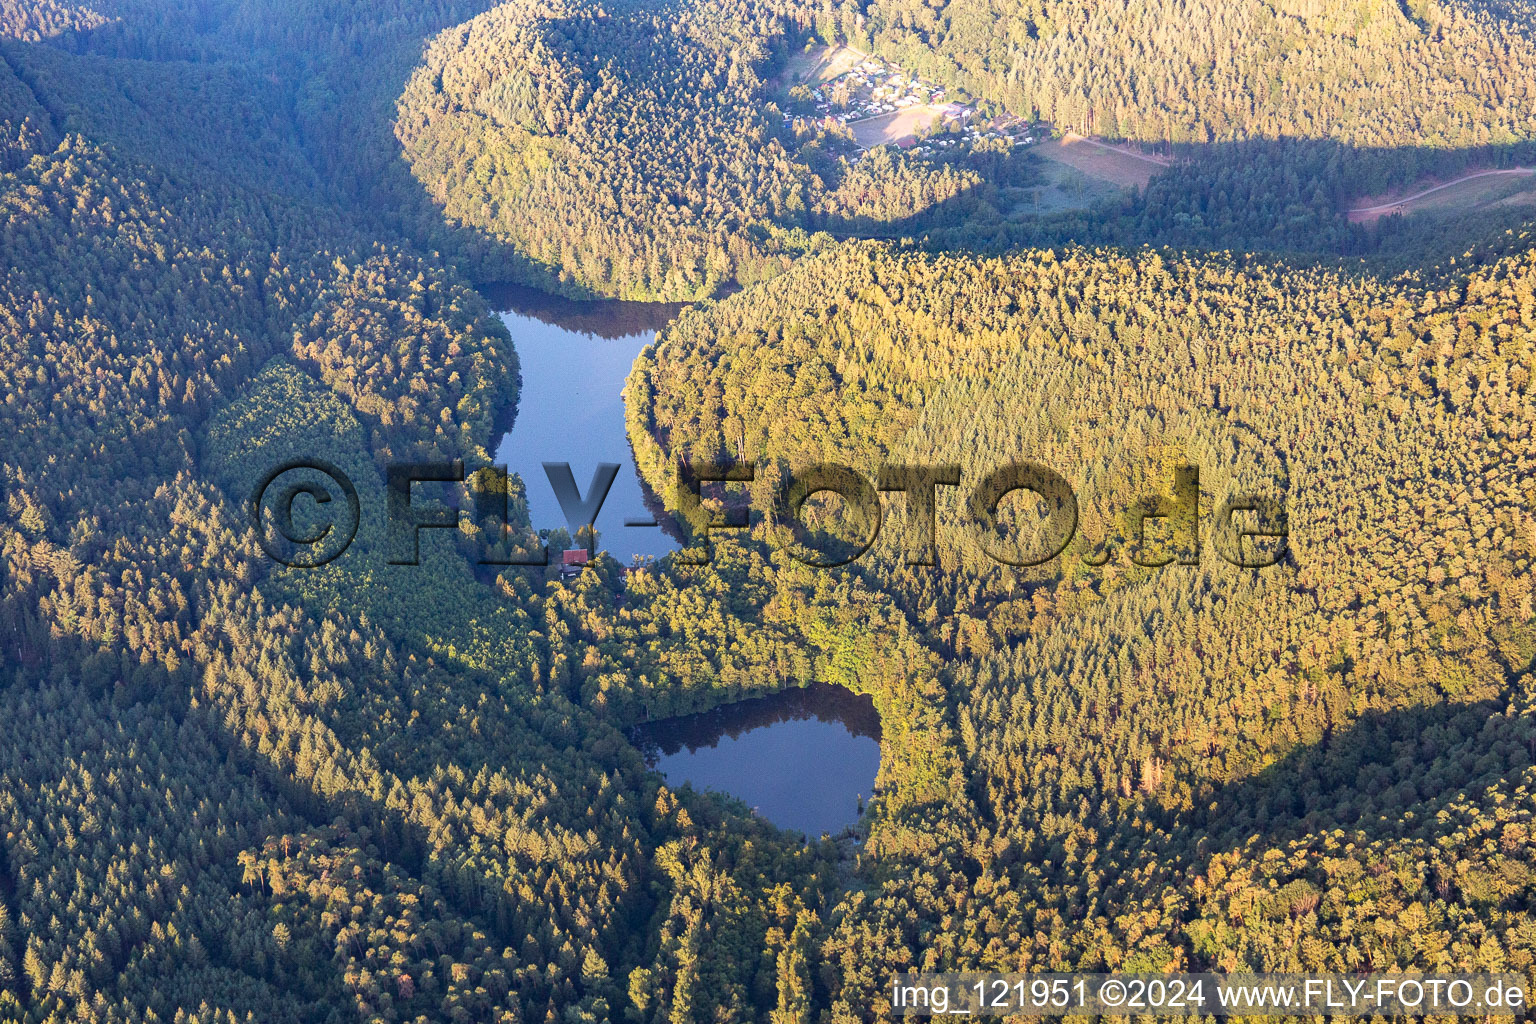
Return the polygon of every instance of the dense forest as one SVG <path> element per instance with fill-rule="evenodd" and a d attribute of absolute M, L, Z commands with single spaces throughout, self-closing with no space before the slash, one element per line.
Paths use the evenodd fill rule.
<path fill-rule="evenodd" d="M 1520 0 L 1348 0 L 1344 1 L 1166 0 L 1124 4 L 1077 4 L 1043 0 L 960 0 L 942 5 L 875 0 L 842 23 L 844 33 L 920 71 L 995 100 L 1018 112 L 1038 111 L 1045 120 L 1100 136 L 1179 144 L 1266 138 L 1331 139 L 1364 148 L 1418 146 L 1439 148 L 1498 145 L 1530 139 L 1536 89 L 1532 9 Z"/>
<path fill-rule="evenodd" d="M 928 77 L 984 98 L 989 106 L 1109 140 L 1126 140 L 1172 157 L 1172 166 L 1129 201 L 1046 218 L 978 218 L 934 232 L 932 247 L 1004 251 L 1016 245 L 1139 244 L 1373 257 L 1397 270 L 1413 266 L 1398 255 L 1430 249 L 1446 259 L 1512 223 L 1508 213 L 1442 218 L 1432 225 L 1388 221 L 1373 228 L 1349 223 L 1341 214 L 1352 202 L 1426 180 L 1446 180 L 1472 169 L 1536 164 L 1533 12 L 1521 3 L 1438 2 L 1265 3 L 1231 2 L 1104 4 L 964 0 L 938 5 L 878 1 L 823 18 L 819 31 L 853 41 Z"/>
<path fill-rule="evenodd" d="M 922 966 L 1328 969 L 1532 962 L 1526 791 L 1532 780 L 1530 669 L 1536 646 L 1529 568 L 1536 537 L 1529 507 L 1530 345 L 1536 266 L 1529 251 L 1455 280 L 1390 282 L 1228 256 L 1182 260 L 1081 250 L 984 260 L 854 246 L 806 263 L 751 293 L 682 314 L 637 365 L 630 383 L 632 436 L 658 493 L 671 494 L 672 460 L 755 462 L 751 501 L 761 516 L 751 539 L 721 533 L 715 549 L 782 567 L 787 540 L 771 521 L 773 481 L 831 459 L 875 479 L 881 466 L 957 464 L 968 486 L 996 464 L 1024 457 L 1058 468 L 1078 492 L 1082 540 L 1036 571 L 997 566 L 981 553 L 960 500 L 939 502 L 938 566 L 908 566 L 903 498 L 889 495 L 885 541 L 844 572 L 889 599 L 946 666 L 940 678 L 960 784 L 940 806 L 885 810 L 873 833 L 885 884 L 856 898 L 831 940 L 850 1007 L 876 1001 L 884 972 Z M 1138 543 L 1182 555 L 1176 534 L 1157 538 L 1130 513 L 1172 486 L 1176 464 L 1199 466 L 1203 525 L 1234 492 L 1282 495 L 1289 522 L 1288 557 L 1266 570 L 1235 569 L 1207 549 L 1195 565 L 1136 565 Z M 1417 922 L 1412 932 L 1369 928 L 1384 919 Z"/>
<path fill-rule="evenodd" d="M 1536 44 L 1523 9 L 1430 2 L 1410 10 L 1387 0 L 1351 4 L 1066 5 L 959 1 L 951 4 L 833 4 L 503 5 L 436 38 L 399 103 L 396 127 L 415 175 L 452 223 L 486 232 L 533 262 L 522 278 L 560 290 L 635 298 L 691 299 L 774 275 L 809 247 L 804 232 L 927 239 L 933 248 L 987 248 L 1070 242 L 1371 254 L 1424 243 L 1349 224 L 1339 211 L 1354 198 L 1470 168 L 1535 161 Z M 878 150 L 860 159 L 827 158 L 837 131 L 802 119 L 782 123 L 775 71 L 806 38 L 849 41 L 984 100 L 981 110 L 1044 119 L 1057 128 L 1158 146 L 1177 159 L 1128 205 L 1044 218 L 1019 215 L 1007 192 L 1032 181 L 1031 159 L 1021 152 L 1002 162 L 937 163 Z M 1466 230 L 1452 229 L 1459 245 L 1500 225 L 1495 217 Z"/>
<path fill-rule="evenodd" d="M 685 300 L 706 297 L 728 282 L 747 284 L 782 270 L 797 247 L 782 232 L 881 233 L 940 221 L 978 210 L 997 186 L 973 170 L 890 155 L 854 161 L 829 155 L 829 129 L 803 119 L 783 124 L 765 73 L 813 19 L 809 9 L 795 4 L 742 3 L 508 3 L 436 38 L 400 100 L 396 129 L 415 174 L 451 220 L 489 232 L 532 260 L 545 276 L 531 281 L 558 288 L 635 299 Z"/>
<path fill-rule="evenodd" d="M 1512 6 L 1179 10 L 1199 31 L 1175 36 L 1169 12 L 1104 8 L 538 4 L 0 1 L 0 463 L 0 637 L 0 1020 L 11 1022 L 833 1022 L 884 1018 L 888 975 L 903 969 L 1532 970 L 1536 735 L 1530 363 L 1536 330 L 1536 249 L 1525 231 L 1492 224 L 1472 259 L 1442 260 L 1399 225 L 1391 269 L 1242 251 L 1358 243 L 1311 178 L 1338 167 L 1371 185 L 1448 161 L 1518 157 L 1531 129 L 1523 12 Z M 638 364 L 628 390 L 632 441 L 660 495 L 676 458 L 756 460 L 755 504 L 804 461 L 957 464 L 967 484 L 996 460 L 1029 456 L 1065 474 L 1080 501 L 1080 542 L 1035 569 L 999 566 L 943 487 L 935 567 L 910 565 L 911 513 L 895 493 L 877 546 L 846 568 L 820 572 L 791 559 L 773 522 L 717 539 L 708 565 L 671 560 L 627 578 L 607 556 L 579 575 L 476 564 L 479 523 L 425 533 L 421 566 L 387 563 L 383 464 L 428 456 L 483 464 L 519 393 L 517 343 L 469 283 L 497 275 L 579 293 L 700 298 L 733 279 L 744 291 L 685 310 Z M 1220 145 L 1092 222 L 997 224 L 996 190 L 1029 178 L 1028 162 L 922 163 L 888 152 L 846 162 L 824 131 L 776 118 L 763 93 L 785 47 L 857 34 L 1000 104 L 1110 104 L 1121 135 L 1183 143 L 1137 118 L 1157 106 Z M 881 775 L 854 840 L 785 834 L 732 801 L 666 784 L 629 740 L 629 726 L 815 680 L 871 695 L 882 719 Z M 356 543 L 321 569 L 284 568 L 263 554 L 245 507 L 263 473 L 294 456 L 342 466 L 365 497 Z M 1281 497 L 1290 522 L 1285 559 L 1259 571 L 1222 562 L 1211 537 L 1196 564 L 1147 565 L 1182 536 L 1150 526 L 1184 463 L 1200 467 L 1200 524 L 1237 492 Z M 1113 27 L 1133 42 L 1121 74 L 1087 77 L 1074 61 Z M 832 503 L 811 507 L 816 542 L 836 543 L 841 517 Z M 514 487 L 507 546 L 535 546 Z M 1359 70 L 1360 91 L 1333 88 L 1338 67 Z M 1242 170 L 1295 146 L 1264 175 Z"/>

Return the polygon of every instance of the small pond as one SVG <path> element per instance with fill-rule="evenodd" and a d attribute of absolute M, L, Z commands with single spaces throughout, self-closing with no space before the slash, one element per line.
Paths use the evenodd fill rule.
<path fill-rule="evenodd" d="M 634 359 L 681 307 L 676 305 L 570 300 L 525 288 L 501 285 L 484 292 L 511 332 L 521 366 L 522 388 L 515 420 L 497 447 L 496 460 L 522 476 L 527 488 L 530 517 L 536 529 L 567 525 L 541 464 L 567 461 L 584 497 L 597 463 L 619 463 L 621 468 L 597 520 L 598 546 L 626 564 L 636 557 L 661 557 L 677 546 L 658 526 L 626 526 L 625 520 L 651 520 L 627 438 L 622 390 Z M 672 786 L 724 792 L 740 799 L 774 824 L 814 837 L 836 833 L 858 820 L 861 800 L 870 797 L 879 765 L 879 720 L 871 699 L 831 685 L 815 685 L 727 705 L 709 712 L 649 723 L 636 729 L 635 740 Z"/>
<path fill-rule="evenodd" d="M 544 462 L 568 462 L 581 495 L 586 498 L 594 470 L 601 463 L 617 463 L 621 467 L 597 519 L 598 546 L 626 565 L 636 556 L 659 556 L 678 548 L 659 526 L 625 526 L 626 520 L 652 521 L 627 437 L 622 390 L 636 356 L 681 307 L 669 304 L 569 300 L 526 288 L 499 285 L 483 292 L 510 331 L 520 363 L 522 384 L 515 420 L 496 448 L 495 460 L 523 478 L 527 491 L 530 518 L 536 529 L 566 527 L 566 522 L 543 468 Z"/>
<path fill-rule="evenodd" d="M 879 765 L 879 720 L 871 698 L 831 685 L 817 684 L 727 705 L 706 712 L 646 724 L 636 728 L 636 739 L 651 764 L 663 773 L 673 788 L 688 782 L 696 789 L 715 790 L 737 797 L 775 825 L 804 832 L 812 840 L 824 833 L 834 834 L 857 821 L 861 801 L 870 797 Z"/>

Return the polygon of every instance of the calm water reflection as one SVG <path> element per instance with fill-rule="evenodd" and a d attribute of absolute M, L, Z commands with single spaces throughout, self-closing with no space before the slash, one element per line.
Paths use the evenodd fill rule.
<path fill-rule="evenodd" d="M 682 306 L 673 304 L 569 300 L 528 288 L 500 285 L 483 291 L 510 331 L 521 365 L 522 387 L 515 420 L 496 448 L 496 461 L 522 476 L 527 489 L 530 517 L 536 529 L 567 526 L 541 464 L 567 461 L 584 498 L 596 466 L 606 461 L 622 465 L 598 518 L 598 546 L 626 564 L 635 555 L 660 556 L 678 547 L 659 527 L 624 526 L 625 519 L 650 520 L 653 515 L 646 507 L 627 436 L 621 391 L 635 358 Z"/>
<path fill-rule="evenodd" d="M 531 318 L 571 333 L 611 340 L 647 333 L 653 334 L 670 322 L 685 305 L 680 303 L 630 302 L 611 300 L 573 300 L 521 285 L 499 284 L 484 287 L 481 292 L 493 309 Z"/>
<path fill-rule="evenodd" d="M 503 286 L 484 290 L 511 333 L 521 365 L 522 387 L 516 418 L 496 449 L 497 460 L 524 477 L 531 518 L 536 529 L 567 525 L 541 466 L 546 461 L 568 461 L 584 496 L 597 463 L 616 462 L 622 467 L 598 518 L 599 545 L 624 563 L 634 555 L 661 556 L 677 547 L 659 527 L 626 527 L 624 519 L 650 519 L 627 437 L 621 391 L 636 356 L 682 307 L 664 304 L 568 300 L 527 288 Z M 634 737 L 671 785 L 722 791 L 746 802 L 774 824 L 814 837 L 839 831 L 857 820 L 860 798 L 871 794 L 879 764 L 879 721 L 871 699 L 837 687 L 816 685 L 640 727 Z"/>
<path fill-rule="evenodd" d="M 834 833 L 857 821 L 860 797 L 870 797 L 879 765 L 879 719 L 871 699 L 832 685 L 819 684 L 733 704 L 707 712 L 637 726 L 635 737 L 651 764 L 662 772 L 673 787 L 689 781 L 696 789 L 718 790 L 739 798 L 778 826 L 798 830 L 815 839 L 823 832 Z"/>

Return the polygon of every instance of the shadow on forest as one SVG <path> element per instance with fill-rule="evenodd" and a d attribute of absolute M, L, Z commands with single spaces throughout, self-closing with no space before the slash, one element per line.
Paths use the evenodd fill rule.
<path fill-rule="evenodd" d="M 1501 179 L 1484 206 L 1448 188 L 1437 212 L 1427 209 L 1409 216 L 1386 216 L 1372 223 L 1351 223 L 1345 213 L 1365 197 L 1411 194 L 1428 183 L 1448 181 L 1475 170 L 1536 166 L 1536 143 L 1454 149 L 1424 147 L 1360 148 L 1328 140 L 1271 139 L 1166 147 L 1175 164 L 1152 178 L 1145 187 L 1083 209 L 1041 214 L 1010 214 L 1010 196 L 1031 187 L 1011 184 L 1024 177 L 1016 168 L 984 176 L 982 185 L 912 216 L 877 224 L 867 218 L 817 225 L 839 236 L 912 238 L 928 248 L 995 252 L 1014 247 L 1074 244 L 1135 247 L 1143 245 L 1336 257 L 1368 257 L 1392 270 L 1409 270 L 1461 255 L 1469 248 L 1536 219 L 1536 176 Z M 1502 202 L 1513 191 L 1532 197 L 1529 202 Z M 1014 159 L 1044 159 L 1016 151 Z"/>
<path fill-rule="evenodd" d="M 1391 271 L 1434 265 L 1536 217 L 1536 203 L 1480 206 L 1452 194 L 1444 211 L 1352 225 L 1343 213 L 1363 197 L 1403 192 L 1422 182 L 1447 180 L 1476 169 L 1536 166 L 1536 142 L 1450 149 L 1430 146 L 1361 148 L 1329 140 L 1283 138 L 1161 147 L 1177 162 L 1145 186 L 1084 209 L 1039 214 L 1017 212 L 1041 178 L 1035 153 L 1022 149 L 972 160 L 982 183 L 909 215 L 814 216 L 778 226 L 848 237 L 909 239 L 930 249 L 993 252 L 1020 246 L 1088 245 L 1151 246 L 1367 258 Z M 471 0 L 423 21 L 377 54 L 366 75 L 349 53 L 311 52 L 337 84 L 370 85 L 355 101 L 326 106 L 301 99 L 297 83 L 274 75 L 266 120 L 250 133 L 181 134 L 173 154 L 160 147 L 139 154 L 135 138 L 156 139 L 155 125 L 182 106 L 201 111 L 209 102 L 208 88 L 179 87 L 154 65 L 156 60 L 228 57 L 232 43 L 221 31 L 222 19 L 203 19 L 191 42 L 122 21 L 38 43 L 7 43 L 11 55 L 48 51 L 113 60 L 111 75 L 142 82 L 155 102 L 132 117 L 135 101 L 128 95 L 107 122 L 83 126 L 158 166 L 195 172 L 240 162 L 260 188 L 305 201 L 325 200 L 376 228 L 446 253 L 476 282 L 515 281 L 574 298 L 597 296 L 481 228 L 449 221 L 411 169 L 389 127 L 397 98 L 419 60 L 419 42 L 485 6 Z M 911 210 L 913 176 L 890 174 L 863 186 L 877 208 Z M 89 110 L 90 104 L 70 95 L 72 75 L 49 74 L 50 112 Z M 249 104 L 237 105 L 214 120 L 235 125 L 251 118 Z M 72 115 L 57 129 L 78 128 Z"/>
<path fill-rule="evenodd" d="M 479 290 L 493 310 L 500 312 L 510 311 L 565 330 L 611 340 L 659 330 L 671 322 L 686 303 L 643 302 L 609 299 L 566 299 L 533 287 L 514 283 L 483 284 Z"/>
<path fill-rule="evenodd" d="M 1480 792 L 1536 765 L 1536 731 L 1529 716 L 1506 714 L 1507 700 L 1429 705 L 1390 711 L 1371 711 L 1317 743 L 1301 747 L 1255 775 L 1227 784 L 1194 809 L 1171 809 L 1121 816 L 1101 837 L 1109 862 L 1165 864 L 1187 880 L 1207 876 L 1213 859 L 1239 851 L 1251 858 L 1327 832 L 1339 832 L 1345 844 L 1382 843 L 1405 840 L 1437 843 L 1466 826 L 1462 814 L 1443 814 L 1459 803 L 1481 806 Z"/>
<path fill-rule="evenodd" d="M 1393 711 L 1373 711 L 1315 745 L 1299 748 L 1267 769 L 1220 789 L 1204 812 L 1190 816 L 1190 829 L 1204 833 L 1207 846 L 1234 849 L 1254 835 L 1264 836 L 1270 845 L 1304 834 L 1333 829 L 1358 829 L 1374 840 L 1434 827 L 1435 816 L 1454 802 L 1536 764 L 1536 733 L 1520 715 L 1504 715 L 1507 701 L 1491 700 L 1472 703 L 1431 705 Z"/>
<path fill-rule="evenodd" d="M 975 163 L 983 184 L 906 216 L 814 217 L 780 225 L 846 237 L 909 238 L 930 248 L 994 252 L 1013 247 L 1069 244 L 1141 246 L 1384 258 L 1389 270 L 1412 269 L 1462 254 L 1468 247 L 1536 217 L 1536 205 L 1451 204 L 1444 213 L 1385 218 L 1371 225 L 1350 224 L 1343 212 L 1363 197 L 1403 191 L 1420 182 L 1453 178 L 1472 169 L 1536 166 L 1536 142 L 1462 148 L 1423 146 L 1361 148 L 1330 140 L 1282 138 L 1225 143 L 1166 145 L 1160 149 L 1177 162 L 1140 189 L 1084 209 L 1041 214 L 1013 212 L 1039 175 L 1031 151 L 986 156 Z M 363 90 L 345 102 L 317 103 L 301 95 L 299 80 L 268 74 L 275 88 L 262 102 L 279 105 L 252 138 L 178 136 L 179 156 L 157 149 L 145 157 L 158 166 L 225 167 L 234 159 L 255 169 L 260 187 L 309 201 L 326 196 L 352 216 L 450 255 L 477 282 L 515 281 L 575 298 L 596 296 L 480 228 L 450 221 L 414 175 L 390 129 L 395 103 L 419 61 L 422 41 L 492 5 L 478 0 L 464 0 L 404 22 L 393 37 L 373 40 L 360 63 L 357 39 L 329 43 L 279 24 L 258 29 L 231 15 L 233 4 L 174 12 L 167 30 L 163 18 L 116 18 L 95 29 L 65 32 L 42 43 L 9 43 L 11 53 L 46 51 L 113 59 L 112 75 L 145 82 L 139 92 L 156 98 L 138 119 L 121 117 L 132 103 L 114 111 L 113 123 L 89 126 L 108 139 L 128 143 L 156 120 L 207 106 L 209 89 L 177 86 L 152 65 L 170 61 L 218 62 L 251 53 L 250 33 L 309 59 L 331 89 Z M 252 111 L 241 106 L 217 117 L 219 123 L 249 120 Z M 66 95 L 50 106 L 59 112 L 90 109 Z M 893 179 L 869 190 L 899 192 L 905 183 Z M 70 75 L 56 75 L 49 84 L 68 91 Z M 912 208 L 887 196 L 877 205 Z M 245 70 L 264 70 L 253 57 Z"/>
<path fill-rule="evenodd" d="M 187 15 L 177 7 L 140 18 L 119 17 L 93 28 L 63 30 L 39 42 L 0 40 L 0 73 L 8 67 L 31 92 L 54 140 L 72 131 L 115 148 L 130 159 L 200 187 L 227 188 L 226 181 L 270 201 L 326 210 L 387 240 L 407 238 L 419 248 L 443 253 L 477 283 L 519 279 L 553 294 L 599 298 L 479 228 L 450 221 L 416 179 L 392 130 L 396 102 L 418 63 L 424 41 L 495 4 L 478 0 L 459 0 L 443 8 L 412 13 L 416 21 L 373 32 L 350 26 L 351 42 L 336 41 L 306 21 L 300 29 L 274 21 L 256 33 L 276 49 L 253 57 L 252 26 L 236 18 Z M 308 77 L 292 75 L 294 63 L 307 67 Z M 225 71 L 238 85 L 223 89 Z M 99 113 L 108 92 L 107 116 Z"/>
<path fill-rule="evenodd" d="M 1107 823 L 1097 839 L 1103 863 L 1120 864 L 1128 876 L 1142 870 L 1167 870 L 1166 885 L 1181 888 L 1209 875 L 1214 860 L 1240 852 L 1245 862 L 1331 832 L 1339 833 L 1340 858 L 1367 844 L 1409 841 L 1438 845 L 1468 826 L 1467 816 L 1453 809 L 1462 804 L 1486 814 L 1483 791 L 1505 780 L 1513 780 L 1536 765 L 1536 722 L 1528 715 L 1508 714 L 1509 700 L 1501 698 L 1476 702 L 1434 704 L 1388 711 L 1370 711 L 1316 743 L 1299 747 L 1268 768 L 1218 789 L 1194 808 L 1156 808 L 1139 802 Z"/>

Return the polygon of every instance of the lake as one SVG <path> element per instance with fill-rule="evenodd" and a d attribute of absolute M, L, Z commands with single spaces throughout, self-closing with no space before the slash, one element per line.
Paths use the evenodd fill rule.
<path fill-rule="evenodd" d="M 567 525 L 541 463 L 569 462 L 583 497 L 597 463 L 617 463 L 622 467 L 597 520 L 600 547 L 625 564 L 635 556 L 660 557 L 678 547 L 659 527 L 625 526 L 625 519 L 651 519 L 627 438 L 622 390 L 635 357 L 682 307 L 668 304 L 568 300 L 523 287 L 497 286 L 483 292 L 509 328 L 521 364 L 522 388 L 515 420 L 496 448 L 497 462 L 520 474 L 526 483 L 530 516 L 536 529 Z M 649 723 L 638 728 L 633 738 L 671 786 L 720 791 L 739 798 L 772 823 L 817 839 L 823 832 L 835 834 L 858 819 L 861 800 L 871 795 L 879 765 L 879 720 L 871 699 L 834 686 L 817 684 L 720 707 L 708 712 Z"/>
<path fill-rule="evenodd" d="M 879 720 L 871 698 L 832 685 L 816 684 L 730 704 L 706 712 L 644 724 L 635 729 L 635 742 L 674 788 L 690 782 L 695 789 L 720 791 L 740 799 L 772 823 L 816 839 L 823 833 L 835 834 L 858 820 L 861 800 L 870 798 L 879 766 Z"/>
<path fill-rule="evenodd" d="M 678 549 L 659 526 L 625 526 L 625 520 L 651 521 L 627 436 L 621 392 L 635 358 L 682 306 L 674 304 L 568 300 L 532 289 L 505 285 L 485 289 L 483 293 L 509 329 L 520 361 L 522 384 L 515 420 L 496 448 L 496 461 L 521 476 L 526 486 L 530 518 L 536 530 L 568 526 L 542 466 L 546 462 L 568 462 L 584 499 L 598 463 L 617 463 L 621 467 L 597 519 L 598 546 L 626 565 L 636 556 L 656 557 Z"/>

